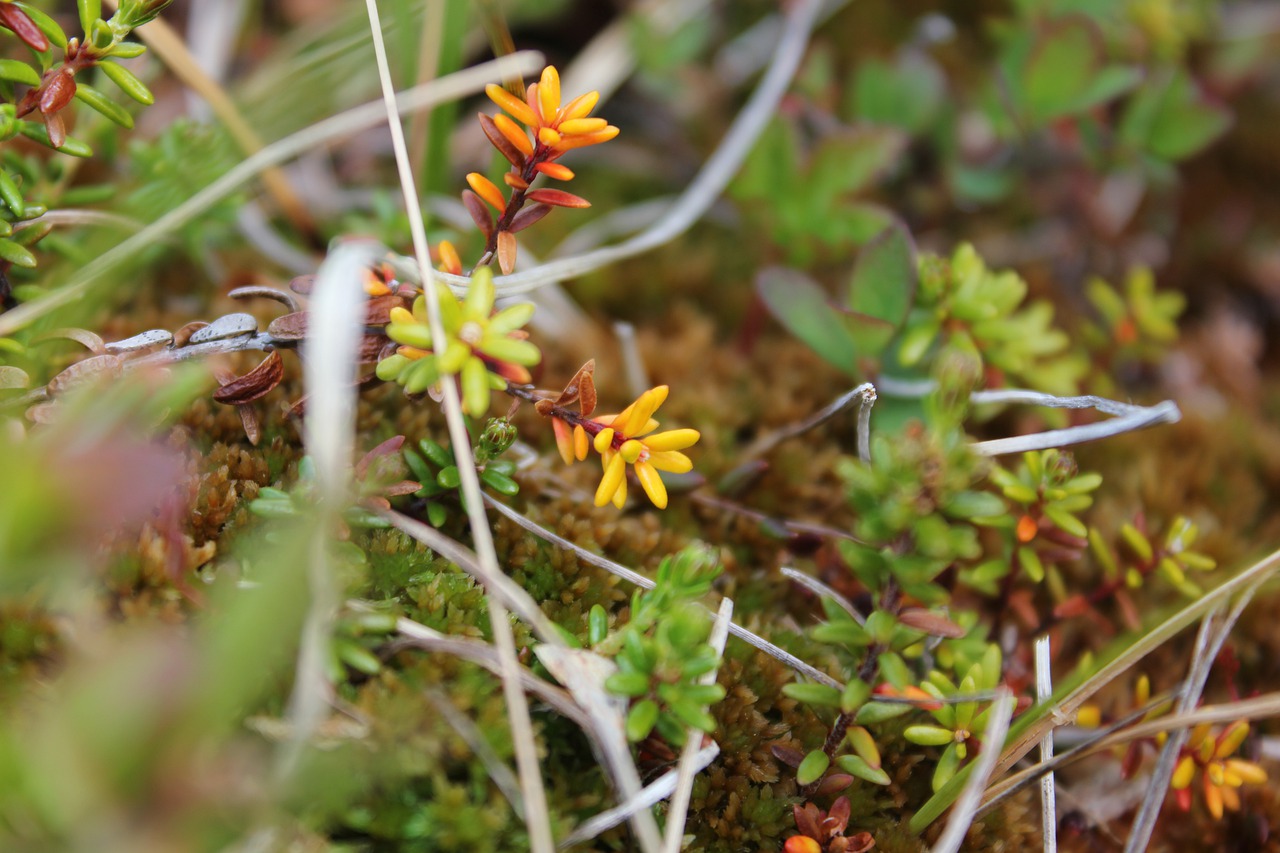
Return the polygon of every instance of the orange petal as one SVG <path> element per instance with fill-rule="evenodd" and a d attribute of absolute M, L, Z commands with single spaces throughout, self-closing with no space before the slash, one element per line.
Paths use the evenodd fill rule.
<path fill-rule="evenodd" d="M 528 105 L 499 85 L 490 84 L 485 87 L 486 95 L 499 107 L 521 122 L 529 126 L 535 126 L 540 123 L 535 113 Z"/>
<path fill-rule="evenodd" d="M 565 120 L 556 125 L 556 130 L 565 136 L 586 134 L 602 131 L 608 127 L 608 122 L 602 118 L 582 118 Z"/>
<path fill-rule="evenodd" d="M 564 181 L 572 180 L 575 176 L 574 172 L 561 164 L 548 162 L 541 162 L 534 166 L 535 170 L 552 178 Z"/>
<path fill-rule="evenodd" d="M 575 457 L 579 460 L 585 460 L 588 453 L 589 444 L 588 437 L 583 427 L 579 425 L 575 425 L 573 431 L 573 447 Z"/>
<path fill-rule="evenodd" d="M 575 461 L 574 444 L 574 437 L 567 424 L 561 418 L 552 418 L 552 425 L 557 447 L 562 458 L 566 464 L 571 464 Z"/>
<path fill-rule="evenodd" d="M 501 114 L 493 116 L 494 124 L 502 135 L 518 150 L 527 157 L 534 152 L 534 146 L 527 133 L 508 117 Z"/>
<path fill-rule="evenodd" d="M 456 275 L 460 275 L 462 271 L 462 266 L 460 258 L 455 248 L 452 243 L 446 240 L 442 240 L 437 247 L 440 263 L 440 269 Z"/>
<path fill-rule="evenodd" d="M 466 174 L 466 180 L 473 191 L 481 198 L 500 212 L 504 210 L 506 205 L 506 199 L 496 185 L 479 173 L 474 172 Z"/>
<path fill-rule="evenodd" d="M 603 130 L 593 133 L 572 136 L 563 138 L 555 147 L 558 152 L 562 152 L 577 148 L 598 144 L 612 140 L 619 134 L 619 127 L 609 126 Z"/>

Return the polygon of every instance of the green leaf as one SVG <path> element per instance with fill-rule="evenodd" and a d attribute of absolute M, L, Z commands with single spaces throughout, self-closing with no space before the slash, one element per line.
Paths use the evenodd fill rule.
<path fill-rule="evenodd" d="M 45 126 L 41 123 L 23 121 L 19 123 L 19 131 L 25 136 L 45 146 L 71 156 L 83 158 L 90 158 L 93 154 L 92 149 L 85 143 L 68 136 L 60 148 L 54 146 Z"/>
<path fill-rule="evenodd" d="M 830 758 L 819 748 L 808 753 L 797 768 L 796 775 L 797 783 L 802 786 L 812 784 L 822 777 L 830 765 Z"/>
<path fill-rule="evenodd" d="M 917 267 L 913 242 L 906 228 L 896 222 L 866 245 L 858 256 L 849 285 L 848 305 L 854 312 L 880 322 L 868 323 L 855 316 L 851 321 L 855 346 L 860 354 L 872 356 L 879 355 L 905 320 L 913 302 L 917 283 Z"/>
<path fill-rule="evenodd" d="M 892 64 L 874 59 L 863 62 L 857 70 L 853 85 L 849 87 L 848 112 L 854 119 L 895 126 L 914 134 L 925 130 L 938 112 L 945 94 L 945 79 L 935 62 L 923 52 L 910 50 L 900 54 Z"/>
<path fill-rule="evenodd" d="M 0 198 L 16 218 L 22 218 L 24 211 L 25 203 L 20 190 L 16 183 L 6 170 L 0 168 Z"/>
<path fill-rule="evenodd" d="M 864 647 L 870 645 L 872 638 L 864 628 L 850 619 L 844 619 L 818 625 L 811 629 L 810 636 L 818 642 L 857 647 Z"/>
<path fill-rule="evenodd" d="M 644 699 L 634 705 L 628 714 L 626 722 L 626 735 L 629 741 L 637 742 L 647 737 L 658 720 L 659 710 L 657 703 L 650 699 Z"/>
<path fill-rule="evenodd" d="M 0 59 L 0 79 L 11 81 L 34 87 L 40 84 L 40 74 L 27 63 L 11 59 Z"/>
<path fill-rule="evenodd" d="M 503 495 L 512 496 L 519 492 L 519 485 L 513 479 L 490 468 L 486 468 L 480 475 L 480 479 L 496 491 Z"/>
<path fill-rule="evenodd" d="M 840 707 L 841 701 L 841 692 L 835 688 L 826 685 L 791 683 L 783 686 L 782 691 L 786 696 L 811 705 L 836 708 Z"/>
<path fill-rule="evenodd" d="M 970 491 L 963 491 L 953 494 L 944 504 L 942 509 L 945 514 L 954 518 L 964 519 L 987 518 L 998 516 L 1005 512 L 1005 502 L 999 497 L 988 492 Z"/>
<path fill-rule="evenodd" d="M 0 259 L 19 267 L 34 268 L 37 264 L 36 257 L 28 249 L 9 239 L 0 239 Z"/>
<path fill-rule="evenodd" d="M 94 25 L 101 17 L 101 0 L 77 0 L 77 7 L 82 31 L 87 34 L 92 32 Z"/>
<path fill-rule="evenodd" d="M 608 613 L 601 604 L 594 604 L 589 612 L 588 621 L 588 643 L 593 646 L 603 641 L 608 635 Z"/>
<path fill-rule="evenodd" d="M 817 284 L 798 271 L 777 267 L 770 267 L 759 272 L 756 281 L 757 292 L 776 319 L 790 332 L 806 344 L 820 356 L 841 370 L 851 373 L 855 370 L 857 349 L 853 339 L 843 320 L 833 308 L 827 296 Z"/>
<path fill-rule="evenodd" d="M 912 743 L 928 746 L 941 746 L 953 743 L 954 739 L 954 732 L 945 728 L 929 725 L 914 725 L 906 728 L 903 734 L 904 738 Z"/>
<path fill-rule="evenodd" d="M 861 756 L 847 754 L 838 757 L 835 762 L 844 771 L 856 777 L 877 785 L 886 786 L 890 784 L 890 778 L 883 769 L 871 767 Z"/>
<path fill-rule="evenodd" d="M 134 42 L 119 42 L 111 50 L 109 55 L 113 57 L 126 59 L 135 58 L 145 53 L 146 49 L 145 45 Z"/>
<path fill-rule="evenodd" d="M 826 136 L 811 160 L 805 182 L 811 187 L 818 207 L 827 208 L 836 197 L 864 190 L 890 170 L 899 161 L 906 146 L 907 137 L 897 129 L 885 127 L 866 127 Z"/>
<path fill-rule="evenodd" d="M 642 672 L 630 671 L 628 672 L 616 672 L 606 680 L 605 685 L 608 690 L 619 695 L 634 697 L 641 696 L 649 692 L 650 686 L 650 680 L 648 675 Z"/>
<path fill-rule="evenodd" d="M 1179 69 L 1144 86 L 1131 101 L 1121 124 L 1121 137 L 1127 142 L 1167 161 L 1174 162 L 1187 158 L 1206 147 L 1225 132 L 1231 123 L 1231 115 L 1225 108 L 1208 100 L 1197 85 L 1184 70 Z"/>
<path fill-rule="evenodd" d="M 874 724 L 902 716 L 914 710 L 912 705 L 905 703 L 893 703 L 872 701 L 861 707 L 854 718 L 858 724 Z"/>
<path fill-rule="evenodd" d="M 154 96 L 146 85 L 129 70 L 114 62 L 104 61 L 98 65 L 104 74 L 126 94 L 136 101 L 144 105 L 150 105 L 154 103 Z"/>
<path fill-rule="evenodd" d="M 1026 113 L 1034 123 L 1040 124 L 1072 112 L 1092 84 L 1101 59 L 1101 36 L 1086 18 L 1072 17 L 1061 20 L 1041 35 L 1023 71 L 1021 85 Z"/>
<path fill-rule="evenodd" d="M 122 107 L 112 101 L 99 91 L 85 84 L 78 84 L 76 88 L 75 97 L 113 122 L 127 129 L 131 129 L 134 123 L 131 115 Z"/>
<path fill-rule="evenodd" d="M 462 392 L 464 412 L 474 417 L 482 416 L 488 409 L 490 405 L 490 388 L 488 378 L 488 371 L 484 363 L 481 359 L 473 357 L 467 359 L 462 368 L 460 379 Z"/>

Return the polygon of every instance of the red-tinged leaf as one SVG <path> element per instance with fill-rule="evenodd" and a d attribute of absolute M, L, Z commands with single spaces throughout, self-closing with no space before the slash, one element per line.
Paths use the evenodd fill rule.
<path fill-rule="evenodd" d="M 788 766 L 794 768 L 798 767 L 803 760 L 805 754 L 800 750 L 778 744 L 771 746 L 771 752 L 776 759 Z"/>
<path fill-rule="evenodd" d="M 801 834 L 817 839 L 826 837 L 822 834 L 820 823 L 823 816 L 818 807 L 811 803 L 807 803 L 803 806 L 797 805 L 792 808 L 797 829 Z"/>
<path fill-rule="evenodd" d="M 51 116 L 66 107 L 74 97 L 76 92 L 76 83 L 74 77 L 64 70 L 43 81 L 39 103 L 39 111 L 46 116 Z"/>
<path fill-rule="evenodd" d="M 481 128 L 490 142 L 510 163 L 518 168 L 523 168 L 525 164 L 525 157 L 502 133 L 497 127 L 492 118 L 484 113 L 479 113 L 478 118 Z"/>
<path fill-rule="evenodd" d="M 478 195 L 469 189 L 461 191 L 461 200 L 476 225 L 487 239 L 493 230 L 494 224 L 492 215 L 488 207 Z"/>
<path fill-rule="evenodd" d="M 497 242 L 497 257 L 501 273 L 508 276 L 514 271 L 517 254 L 517 243 L 513 234 L 509 230 L 498 233 Z"/>
<path fill-rule="evenodd" d="M 49 395 L 57 395 L 77 385 L 103 378 L 117 379 L 123 374 L 122 359 L 114 355 L 97 355 L 71 365 L 49 381 L 47 388 Z"/>
<path fill-rule="evenodd" d="M 591 206 L 588 201 L 578 196 L 561 190 L 542 188 L 530 192 L 526 197 L 531 201 L 554 206 L 577 208 L 586 208 Z"/>
<path fill-rule="evenodd" d="M 847 797 L 839 797 L 832 805 L 824 823 L 829 832 L 834 835 L 843 834 L 851 815 L 851 804 Z"/>
<path fill-rule="evenodd" d="M 356 480 L 364 480 L 370 466 L 380 458 L 390 456 L 398 452 L 405 442 L 405 435 L 396 435 L 382 442 L 364 454 L 354 467 L 353 473 Z"/>
<path fill-rule="evenodd" d="M 66 142 L 67 137 L 66 133 L 65 124 L 61 115 L 56 113 L 45 114 L 45 125 L 50 144 L 55 148 L 62 148 Z"/>
<path fill-rule="evenodd" d="M 594 378 L 595 360 L 591 359 L 582 365 L 557 398 L 539 400 L 535 405 L 535 411 L 544 416 L 549 416 L 554 408 L 558 407 L 562 408 L 579 401 L 582 415 L 587 418 L 594 412 L 597 400 Z"/>
<path fill-rule="evenodd" d="M 539 221 L 551 212 L 552 207 L 545 204 L 533 204 L 523 208 L 512 220 L 509 229 L 510 233 L 517 233 Z"/>
<path fill-rule="evenodd" d="M 225 384 L 213 393 L 214 400 L 225 404 L 240 405 L 259 399 L 264 396 L 277 386 L 283 379 L 283 361 L 278 351 L 273 351 L 256 367 L 248 373 Z"/>
<path fill-rule="evenodd" d="M 22 42 L 37 52 L 43 52 L 48 50 L 50 46 L 47 37 L 24 11 L 8 3 L 0 3 L 0 25 L 13 31 Z"/>
<path fill-rule="evenodd" d="M 403 480 L 399 482 L 385 487 L 381 490 L 384 497 L 396 497 L 411 494 L 421 489 L 423 484 L 410 480 Z"/>
<path fill-rule="evenodd" d="M 856 779 L 852 775 L 840 773 L 829 773 L 820 780 L 814 793 L 814 797 L 827 797 L 839 792 L 847 790 Z"/>
<path fill-rule="evenodd" d="M 940 614 L 921 608 L 905 608 L 898 616 L 898 622 L 910 628 L 921 631 L 932 636 L 951 638 L 963 638 L 966 634 L 965 629 Z"/>

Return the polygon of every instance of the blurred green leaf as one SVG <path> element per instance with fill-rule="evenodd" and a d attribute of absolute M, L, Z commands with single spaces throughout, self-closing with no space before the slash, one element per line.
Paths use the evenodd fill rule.
<path fill-rule="evenodd" d="M 859 355 L 879 356 L 906 318 L 914 299 L 917 280 L 917 268 L 913 242 L 905 227 L 896 222 L 866 245 L 858 256 L 849 285 L 848 305 L 858 315 L 851 318 L 852 335 Z"/>
<path fill-rule="evenodd" d="M 788 331 L 804 342 L 820 356 L 843 371 L 851 372 L 855 369 L 857 349 L 852 336 L 843 319 L 833 307 L 825 292 L 814 282 L 802 273 L 787 268 L 771 267 L 758 272 L 756 283 L 757 291 L 770 311 Z"/>

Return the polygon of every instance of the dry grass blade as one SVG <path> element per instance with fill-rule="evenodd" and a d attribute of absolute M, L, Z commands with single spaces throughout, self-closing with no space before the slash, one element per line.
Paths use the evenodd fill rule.
<path fill-rule="evenodd" d="M 570 551 L 583 561 L 604 569 L 644 589 L 654 589 L 654 582 L 636 571 L 587 550 L 545 528 L 489 496 L 485 495 L 484 500 L 501 514 L 540 538 Z M 732 622 L 728 626 L 729 633 L 771 656 L 797 672 L 819 683 L 842 690 L 845 685 L 752 632 Z"/>
<path fill-rule="evenodd" d="M 519 682 L 519 668 L 512 631 L 505 608 L 499 599 L 489 596 L 490 621 L 502 668 L 503 689 L 516 757 L 531 849 L 537 853 L 550 853 L 554 850 L 546 797 L 540 774 L 536 743 L 525 694 Z M 448 339 L 445 335 L 431 267 L 424 221 L 409 160 L 399 111 L 391 78 L 376 0 L 367 0 L 366 7 L 403 198 L 410 225 L 418 270 L 424 285 L 429 324 L 438 357 L 442 355 Z M 458 388 L 454 382 L 443 382 L 444 410 L 479 563 L 487 573 L 496 578 L 501 573 L 486 516 L 468 432 L 462 416 Z"/>
<path fill-rule="evenodd" d="M 934 853 L 957 853 L 979 807 L 986 784 L 995 768 L 1001 752 L 996 745 L 1003 744 L 1017 699 L 1006 688 L 993 704 L 983 739 L 987 746 L 973 766 L 969 778 L 955 804 L 946 828 L 932 849 Z"/>
<path fill-rule="evenodd" d="M 677 774 L 676 787 L 669 806 L 664 839 L 664 853 L 680 853 L 694 779 L 698 769 L 697 762 L 702 740 L 701 732 L 691 727 L 687 731 L 685 744 L 680 757 Z M 709 641 L 718 657 L 722 656 L 728 635 L 728 630 L 733 610 L 733 601 L 726 598 L 721 601 Z M 709 685 L 715 683 L 719 668 L 703 675 L 699 680 L 700 684 Z"/>
<path fill-rule="evenodd" d="M 822 409 L 794 424 L 781 428 L 758 439 L 740 454 L 740 460 L 744 461 L 764 455 L 786 440 L 799 436 L 819 426 L 846 409 L 856 404 L 859 408 L 857 432 L 857 445 L 860 458 L 867 462 L 869 458 L 869 421 L 872 407 L 877 399 L 876 388 L 870 383 L 864 383 L 838 397 Z"/>
<path fill-rule="evenodd" d="M 1057 845 L 1056 790 L 1054 771 L 1050 770 L 1041 778 L 1041 795 L 1043 846 L 1044 853 L 1056 853 Z M 1047 635 L 1036 639 L 1035 647 L 1035 670 L 1037 702 L 1044 703 L 1050 701 L 1052 693 L 1051 654 L 1051 639 Z M 1054 750 L 1054 735 L 1051 729 L 1041 740 L 1040 749 L 1041 762 L 1046 764 L 1052 761 Z"/>
<path fill-rule="evenodd" d="M 827 597 L 843 609 L 860 625 L 865 625 L 865 617 L 843 595 L 824 583 L 789 567 L 782 567 L 781 572 L 784 576 L 806 588 L 817 595 Z"/>

